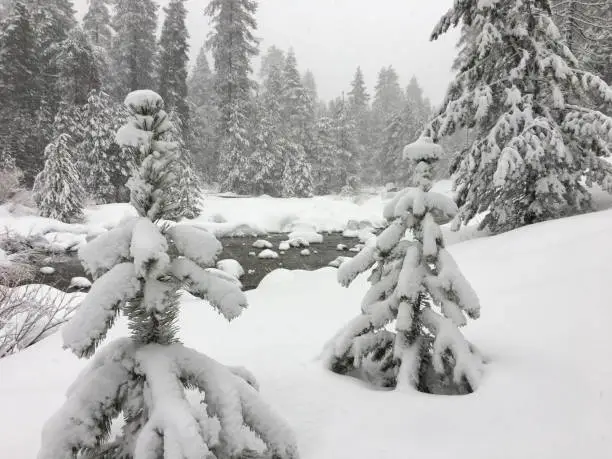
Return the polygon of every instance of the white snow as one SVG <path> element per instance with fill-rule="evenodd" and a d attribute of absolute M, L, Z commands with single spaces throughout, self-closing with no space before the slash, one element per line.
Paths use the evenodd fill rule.
<path fill-rule="evenodd" d="M 159 104 L 163 103 L 161 96 L 154 91 L 147 89 L 143 89 L 141 90 L 135 90 L 131 92 L 125 97 L 124 101 L 124 105 L 134 107 L 154 107 Z"/>
<path fill-rule="evenodd" d="M 138 219 L 134 226 L 130 247 L 130 254 L 133 259 L 134 268 L 138 277 L 143 278 L 149 277 L 154 278 L 164 273 L 166 268 L 170 262 L 169 254 L 167 254 L 168 246 L 166 238 L 162 235 L 159 227 L 149 219 L 144 217 Z"/>
<path fill-rule="evenodd" d="M 180 254 L 189 258 L 202 266 L 213 266 L 215 261 L 222 250 L 222 245 L 212 233 L 202 229 L 188 225 L 176 225 L 168 230 L 168 235 L 173 241 Z"/>
<path fill-rule="evenodd" d="M 279 251 L 285 252 L 289 250 L 290 250 L 291 246 L 289 242 L 290 241 L 281 241 L 279 244 Z"/>
<path fill-rule="evenodd" d="M 338 257 L 330 262 L 329 262 L 328 266 L 335 267 L 333 268 L 338 268 L 344 263 L 347 261 L 351 260 L 351 257 L 341 256 Z"/>
<path fill-rule="evenodd" d="M 366 195 L 351 199 L 347 197 L 334 195 L 309 198 L 274 198 L 266 196 L 247 198 L 242 197 L 229 199 L 220 195 L 210 195 L 205 197 L 206 205 L 201 215 L 191 222 L 210 230 L 218 236 L 229 235 L 239 233 L 259 235 L 278 232 L 289 233 L 293 231 L 321 232 L 343 231 L 350 220 L 365 221 L 375 228 L 383 225 L 380 209 L 384 198 L 382 194 Z"/>
<path fill-rule="evenodd" d="M 265 249 L 258 254 L 258 258 L 263 259 L 275 259 L 279 257 L 278 253 L 270 249 Z"/>
<path fill-rule="evenodd" d="M 346 245 L 342 244 L 338 244 L 336 248 L 336 250 L 340 251 L 344 251 L 348 250 L 348 247 Z"/>
<path fill-rule="evenodd" d="M 84 277 L 73 277 L 71 280 L 68 288 L 85 289 L 90 288 L 92 284 L 90 280 Z"/>
<path fill-rule="evenodd" d="M 62 332 L 64 339 L 64 345 L 78 355 L 87 355 L 96 342 L 104 338 L 117 315 L 117 310 L 122 303 L 135 297 L 141 289 L 141 284 L 138 279 L 134 264 L 130 263 L 120 263 L 103 275 L 95 282 L 71 320 L 63 327 Z"/>
<path fill-rule="evenodd" d="M 303 249 L 300 253 L 300 255 L 304 256 L 308 256 L 311 255 L 311 251 L 308 249 Z"/>
<path fill-rule="evenodd" d="M 40 273 L 47 275 L 50 275 L 55 273 L 55 268 L 48 266 L 44 266 L 39 269 Z"/>
<path fill-rule="evenodd" d="M 611 252 L 612 210 L 527 227 L 495 237 L 483 238 L 455 245 L 448 248 L 483 303 L 483 316 L 466 327 L 465 335 L 489 360 L 477 392 L 468 396 L 434 396 L 412 392 L 374 390 L 355 379 L 329 373 L 315 358 L 334 333 L 358 313 L 367 285 L 363 275 L 346 290 L 337 285 L 332 267 L 313 272 L 276 270 L 263 279 L 259 289 L 246 293 L 251 307 L 232 325 L 193 298 L 185 295 L 180 320 L 182 342 L 228 365 L 245 365 L 255 374 L 261 388 L 261 396 L 286 420 L 296 433 L 302 459 L 395 459 L 407 456 L 447 459 L 577 459 L 609 459 L 612 440 L 612 336 L 609 332 L 612 314 L 609 304 L 609 256 L 601 256 Z M 56 334 L 31 348 L 0 361 L 0 458 L 36 458 L 43 424 L 62 405 L 67 388 L 88 362 L 61 350 L 61 337 Z M 130 333 L 121 317 L 108 338 L 115 338 Z"/>
<path fill-rule="evenodd" d="M 267 240 L 259 239 L 252 244 L 252 247 L 260 249 L 271 249 L 273 248 L 273 244 Z"/>
<path fill-rule="evenodd" d="M 237 279 L 240 279 L 245 273 L 244 269 L 238 261 L 233 259 L 225 259 L 217 262 L 217 269 L 218 269 L 232 276 Z"/>
<path fill-rule="evenodd" d="M 290 245 L 294 245 L 293 243 L 297 241 L 303 243 L 312 244 L 323 243 L 323 235 L 313 231 L 294 231 L 289 234 L 288 238 Z"/>

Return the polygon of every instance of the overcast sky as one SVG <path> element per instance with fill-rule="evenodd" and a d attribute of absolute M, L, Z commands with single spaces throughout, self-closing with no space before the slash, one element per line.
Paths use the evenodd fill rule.
<path fill-rule="evenodd" d="M 429 34 L 442 14 L 453 4 L 451 0 L 261 0 L 256 18 L 258 22 L 257 36 L 261 39 L 260 49 L 262 53 L 272 44 L 285 49 L 293 46 L 301 70 L 310 69 L 314 73 L 321 98 L 329 100 L 348 90 L 349 84 L 358 65 L 362 66 L 371 94 L 375 85 L 377 73 L 382 66 L 393 65 L 400 75 L 402 86 L 406 85 L 412 75 L 416 75 L 427 95 L 435 105 L 441 101 L 451 76 L 450 66 L 455 52 L 455 46 L 458 35 L 454 32 L 433 43 L 429 42 Z M 187 0 L 187 7 L 189 11 L 188 26 L 191 37 L 192 56 L 196 55 L 210 30 L 208 19 L 203 13 L 207 0 Z M 81 17 L 87 8 L 87 0 L 74 0 Z M 160 5 L 166 4 L 165 0 L 159 0 Z"/>

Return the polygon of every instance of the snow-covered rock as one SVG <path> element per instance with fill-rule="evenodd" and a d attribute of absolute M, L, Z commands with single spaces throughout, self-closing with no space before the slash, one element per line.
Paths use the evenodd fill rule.
<path fill-rule="evenodd" d="M 323 235 L 313 231 L 295 231 L 287 235 L 291 245 L 291 241 L 298 241 L 296 240 L 304 241 L 310 244 L 323 243 Z"/>
<path fill-rule="evenodd" d="M 328 265 L 329 266 L 333 267 L 338 268 L 346 261 L 351 259 L 351 257 L 340 256 L 335 259 L 331 261 Z"/>
<path fill-rule="evenodd" d="M 49 232 L 44 235 L 44 237 L 49 243 L 48 250 L 59 253 L 70 251 L 76 251 L 82 245 L 87 244 L 87 234 L 77 234 L 65 232 Z"/>
<path fill-rule="evenodd" d="M 274 248 L 272 243 L 268 241 L 263 239 L 259 239 L 252 244 L 252 247 L 260 249 L 270 249 Z"/>
<path fill-rule="evenodd" d="M 258 258 L 263 259 L 276 259 L 279 257 L 278 253 L 270 249 L 266 249 L 264 250 L 258 254 Z"/>
<path fill-rule="evenodd" d="M 288 241 L 281 241 L 279 244 L 279 251 L 288 251 L 291 247 L 290 242 Z"/>
<path fill-rule="evenodd" d="M 293 238 L 295 239 L 290 239 L 288 242 L 291 247 L 300 248 L 309 247 L 310 243 L 306 240 L 301 238 Z"/>
<path fill-rule="evenodd" d="M 71 280 L 68 288 L 71 289 L 77 289 L 82 290 L 90 288 L 92 284 L 92 282 L 88 279 L 84 277 L 73 277 Z"/>
<path fill-rule="evenodd" d="M 346 245 L 342 244 L 338 244 L 336 248 L 336 250 L 341 251 L 347 251 L 348 249 L 348 247 Z"/>
<path fill-rule="evenodd" d="M 225 259 L 217 262 L 217 269 L 221 270 L 239 280 L 245 273 L 244 269 L 238 261 L 234 259 Z"/>
<path fill-rule="evenodd" d="M 308 256 L 311 255 L 311 251 L 308 249 L 303 249 L 300 253 L 300 255 L 304 256 Z"/>
<path fill-rule="evenodd" d="M 44 266 L 46 267 L 41 267 L 39 271 L 43 274 L 46 275 L 50 275 L 55 273 L 55 268 L 48 266 Z"/>

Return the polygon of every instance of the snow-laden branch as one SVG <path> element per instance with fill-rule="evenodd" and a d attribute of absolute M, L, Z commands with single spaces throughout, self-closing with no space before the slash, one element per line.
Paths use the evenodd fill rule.
<path fill-rule="evenodd" d="M 113 323 L 119 311 L 120 306 L 125 302 L 135 297 L 141 291 L 141 284 L 137 277 L 133 263 L 121 263 L 114 267 L 95 282 L 75 314 L 62 330 L 65 347 L 70 349 L 77 355 L 81 357 L 92 355 L 97 344 L 104 339 L 108 330 Z"/>

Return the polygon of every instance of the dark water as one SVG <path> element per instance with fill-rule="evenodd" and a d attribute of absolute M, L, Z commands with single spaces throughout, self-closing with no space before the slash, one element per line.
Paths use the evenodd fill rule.
<path fill-rule="evenodd" d="M 235 259 L 244 267 L 245 275 L 240 279 L 246 291 L 256 288 L 262 279 L 270 272 L 278 268 L 309 270 L 315 270 L 326 266 L 333 260 L 339 256 L 353 256 L 355 252 L 345 251 L 337 251 L 337 244 L 344 244 L 350 248 L 359 243 L 357 239 L 343 237 L 341 233 L 324 233 L 322 244 L 311 244 L 309 249 L 311 254 L 307 256 L 300 255 L 302 248 L 292 248 L 282 255 L 278 249 L 279 243 L 287 239 L 287 234 L 274 233 L 264 237 L 227 237 L 219 238 L 224 248 L 218 260 L 225 259 Z M 75 252 L 41 259 L 37 264 L 37 270 L 44 266 L 49 266 L 55 269 L 54 274 L 43 274 L 37 271 L 34 276 L 22 283 L 39 283 L 51 285 L 61 290 L 67 290 L 73 277 L 88 277 L 85 272 Z M 279 259 L 260 259 L 256 256 L 248 255 L 252 252 L 258 254 L 263 250 L 252 247 L 253 242 L 262 238 L 273 244 L 273 250 L 279 254 Z"/>

